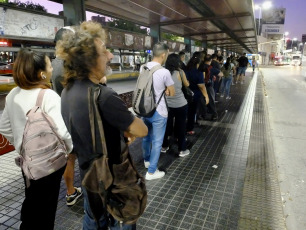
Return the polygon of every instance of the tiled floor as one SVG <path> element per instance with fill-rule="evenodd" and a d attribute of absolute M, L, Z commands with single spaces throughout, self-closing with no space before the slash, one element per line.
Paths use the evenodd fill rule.
<path fill-rule="evenodd" d="M 232 100 L 227 100 L 223 97 L 218 104 L 219 119 L 217 122 L 203 121 L 195 128 L 196 136 L 188 136 L 188 144 L 192 154 L 184 158 L 176 157 L 177 147 L 174 142 L 167 154 L 161 153 L 159 168 L 168 172 L 164 178 L 147 182 L 148 196 L 148 204 L 144 214 L 137 223 L 137 230 L 164 229 L 176 229 L 207 230 L 218 229 L 222 230 L 238 228 L 248 153 L 253 109 L 254 94 L 256 87 L 256 78 L 252 82 L 251 73 L 247 73 L 246 85 L 233 85 L 231 91 Z M 14 154 L 7 154 L 0 157 L 0 229 L 17 229 L 19 222 L 19 212 L 21 203 L 23 199 L 23 184 L 20 171 L 13 163 Z M 67 208 L 64 202 L 65 192 L 65 187 L 62 181 L 55 229 L 81 229 L 81 221 L 83 214 L 82 199 L 72 208 Z M 143 164 L 140 145 L 141 140 L 137 140 L 130 149 L 139 170 L 143 176 L 146 172 Z M 251 81 L 255 86 L 249 88 Z M 78 179 L 76 185 L 81 184 Z"/>

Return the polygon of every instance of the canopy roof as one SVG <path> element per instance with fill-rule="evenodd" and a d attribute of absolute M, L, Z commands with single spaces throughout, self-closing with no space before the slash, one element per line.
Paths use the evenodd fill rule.
<path fill-rule="evenodd" d="M 207 43 L 224 49 L 240 53 L 244 52 L 257 53 L 257 41 L 254 14 L 253 0 L 111 0 L 85 0 L 85 6 L 86 10 L 102 14 L 111 17 L 125 19 L 147 27 L 160 24 L 161 31 L 170 33 L 200 41 L 207 41 Z M 61 0 L 56 1 L 61 3 Z"/>

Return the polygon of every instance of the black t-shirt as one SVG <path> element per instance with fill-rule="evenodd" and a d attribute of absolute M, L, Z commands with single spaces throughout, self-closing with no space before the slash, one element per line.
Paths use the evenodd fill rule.
<path fill-rule="evenodd" d="M 238 59 L 239 67 L 247 67 L 248 63 L 248 58 L 244 56 L 242 56 Z"/>
<path fill-rule="evenodd" d="M 96 87 L 97 85 L 87 79 L 85 80 L 76 80 L 68 91 L 66 87 L 62 93 L 61 102 L 62 108 L 62 115 L 66 125 L 71 135 L 73 141 L 74 149 L 77 152 L 82 178 L 93 160 L 102 154 L 102 152 L 94 154 L 93 150 L 89 116 L 88 99 L 88 87 Z M 110 159 L 110 164 L 118 162 L 122 149 L 123 132 L 129 127 L 134 120 L 134 116 L 128 109 L 126 105 L 115 91 L 105 86 L 100 85 L 101 91 L 98 101 L 98 105 L 103 124 L 109 159 Z"/>

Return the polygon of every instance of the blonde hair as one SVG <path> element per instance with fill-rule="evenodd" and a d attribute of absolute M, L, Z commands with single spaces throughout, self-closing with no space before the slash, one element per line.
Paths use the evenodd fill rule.
<path fill-rule="evenodd" d="M 58 41 L 56 45 L 56 55 L 64 61 L 64 80 L 63 84 L 69 88 L 75 80 L 79 79 L 80 80 L 88 78 L 90 74 L 97 65 L 97 59 L 99 56 L 95 42 L 96 39 L 101 39 L 104 44 L 106 43 L 106 37 L 105 32 L 100 23 L 90 21 L 85 21 L 79 26 L 74 28 L 75 33 L 63 33 L 63 39 Z"/>

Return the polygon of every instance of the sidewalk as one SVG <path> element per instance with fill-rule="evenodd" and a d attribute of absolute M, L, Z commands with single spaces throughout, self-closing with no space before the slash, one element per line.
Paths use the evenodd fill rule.
<path fill-rule="evenodd" d="M 274 164 L 273 150 L 269 144 L 269 136 L 266 130 L 265 108 L 260 78 L 256 73 L 247 72 L 245 85 L 235 85 L 231 87 L 231 101 L 221 97 L 217 106 L 220 119 L 216 122 L 202 121 L 195 129 L 196 135 L 188 137 L 188 144 L 192 154 L 183 158 L 177 158 L 174 153 L 178 150 L 175 143 L 166 154 L 162 153 L 160 159 L 159 168 L 167 172 L 164 178 L 159 180 L 147 181 L 148 201 L 146 211 L 137 223 L 137 230 L 164 229 L 196 230 L 255 229 L 286 229 L 282 220 L 283 216 L 276 171 Z M 23 183 L 20 171 L 14 163 L 15 152 L 0 156 L 0 229 L 18 229 L 20 208 L 23 198 Z M 82 199 L 74 206 L 69 209 L 65 204 L 65 187 L 62 181 L 57 213 L 55 229 L 81 229 L 83 212 Z M 140 173 L 145 175 L 140 144 L 142 140 L 138 139 L 130 148 L 132 156 Z M 80 186 L 80 180 L 77 180 L 76 185 Z M 77 173 L 76 178 L 80 178 L 76 169 Z"/>

